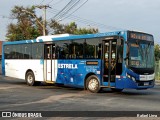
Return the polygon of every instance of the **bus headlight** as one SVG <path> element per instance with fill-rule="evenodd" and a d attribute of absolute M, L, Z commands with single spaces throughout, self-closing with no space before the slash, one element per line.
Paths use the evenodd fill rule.
<path fill-rule="evenodd" d="M 132 77 L 132 79 L 135 83 L 136 81 L 135 77 Z"/>
<path fill-rule="evenodd" d="M 127 76 L 127 77 L 131 79 L 131 77 L 128 73 Z"/>
<path fill-rule="evenodd" d="M 135 83 L 136 81 L 135 77 L 132 76 L 128 74 L 127 75 L 128 78 L 133 80 Z"/>

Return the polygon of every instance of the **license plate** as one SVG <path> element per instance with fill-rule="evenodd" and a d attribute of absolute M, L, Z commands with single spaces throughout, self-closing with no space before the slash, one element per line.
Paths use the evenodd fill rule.
<path fill-rule="evenodd" d="M 144 86 L 148 86 L 149 84 L 149 82 L 144 82 Z"/>

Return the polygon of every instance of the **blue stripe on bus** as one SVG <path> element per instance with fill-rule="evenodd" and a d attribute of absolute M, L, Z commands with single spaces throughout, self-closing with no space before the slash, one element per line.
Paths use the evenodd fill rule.
<path fill-rule="evenodd" d="M 2 69 L 2 75 L 5 75 L 5 65 L 4 52 L 4 45 L 3 47 L 4 41 L 2 44 L 2 62 L 1 60 L 2 67 L 1 65 Z"/>
<path fill-rule="evenodd" d="M 3 46 L 4 45 L 8 45 L 13 44 L 14 45 L 15 44 L 19 44 L 32 43 L 37 41 L 35 40 L 23 40 L 21 41 L 8 42 L 4 42 Z"/>

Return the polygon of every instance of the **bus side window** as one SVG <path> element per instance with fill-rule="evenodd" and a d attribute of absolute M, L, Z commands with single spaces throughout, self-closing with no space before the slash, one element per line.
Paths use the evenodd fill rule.
<path fill-rule="evenodd" d="M 56 43 L 55 52 L 56 50 L 55 55 L 55 57 L 58 59 L 69 59 L 69 43 L 71 42 L 67 41 L 60 41 Z"/>
<path fill-rule="evenodd" d="M 60 57 L 61 59 L 65 59 L 65 53 L 63 48 L 60 48 Z"/>

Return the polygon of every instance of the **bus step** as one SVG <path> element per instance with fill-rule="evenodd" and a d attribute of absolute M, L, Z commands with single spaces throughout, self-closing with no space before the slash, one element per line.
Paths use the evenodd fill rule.
<path fill-rule="evenodd" d="M 54 84 L 56 82 L 50 81 L 45 81 L 45 82 L 50 84 Z"/>

